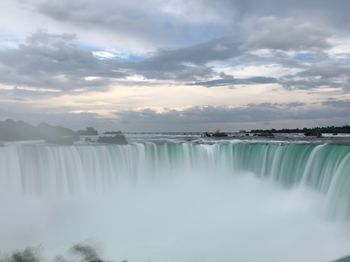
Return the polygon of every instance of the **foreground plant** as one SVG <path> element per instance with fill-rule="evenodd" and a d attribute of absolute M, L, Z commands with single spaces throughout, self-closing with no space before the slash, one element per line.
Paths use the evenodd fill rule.
<path fill-rule="evenodd" d="M 77 262 L 77 258 L 79 262 L 107 262 L 107 260 L 102 259 L 94 247 L 90 245 L 84 244 L 76 244 L 71 248 L 69 252 L 71 256 L 66 257 L 61 255 L 55 256 L 54 262 Z M 40 254 L 40 247 L 35 248 L 27 248 L 23 250 L 16 251 L 12 254 L 8 255 L 4 255 L 0 257 L 0 262 L 41 262 L 46 261 Z M 120 262 L 127 262 L 127 260 L 124 260 Z"/>

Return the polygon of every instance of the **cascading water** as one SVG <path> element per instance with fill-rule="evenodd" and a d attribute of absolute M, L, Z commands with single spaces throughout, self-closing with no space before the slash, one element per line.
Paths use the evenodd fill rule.
<path fill-rule="evenodd" d="M 112 190 L 119 181 L 131 181 L 136 182 L 162 176 L 171 176 L 188 173 L 206 175 L 224 174 L 233 175 L 249 172 L 254 174 L 258 177 L 272 180 L 285 187 L 307 186 L 326 195 L 333 214 L 339 217 L 345 217 L 349 216 L 350 198 L 350 147 L 338 145 L 295 144 L 261 143 L 220 143 L 212 145 L 204 144 L 178 143 L 138 143 L 125 146 L 90 145 L 76 146 L 19 145 L 0 148 L 0 185 L 2 191 L 33 193 L 57 193 L 57 194 Z"/>
<path fill-rule="evenodd" d="M 18 198 L 33 198 L 37 201 L 45 201 L 55 206 L 62 199 L 67 202 L 96 207 L 101 205 L 99 198 L 106 194 L 109 198 L 102 200 L 107 209 L 96 209 L 108 216 L 112 209 L 117 208 L 117 219 L 133 220 L 132 212 L 124 204 L 143 205 L 152 212 L 164 217 L 159 206 L 154 207 L 155 203 L 162 206 L 165 211 L 173 212 L 169 205 L 173 206 L 177 212 L 173 214 L 174 219 L 182 220 L 182 212 L 192 212 L 185 206 L 198 196 L 201 200 L 195 205 L 203 205 L 188 230 L 201 221 L 200 215 L 203 211 L 208 217 L 207 208 L 219 213 L 246 203 L 249 207 L 251 203 L 240 195 L 231 195 L 234 190 L 239 190 L 247 184 L 239 180 L 232 181 L 229 179 L 252 179 L 248 184 L 254 181 L 263 181 L 261 187 L 270 188 L 266 191 L 286 192 L 307 191 L 317 195 L 317 203 L 327 210 L 326 214 L 337 220 L 348 220 L 350 215 L 350 147 L 345 145 L 288 143 L 269 143 L 223 142 L 212 144 L 200 144 L 185 142 L 172 142 L 162 143 L 142 142 L 123 146 L 113 145 L 89 145 L 59 146 L 40 144 L 19 144 L 0 147 L 0 194 L 11 201 L 18 204 Z M 195 181 L 194 184 L 200 184 L 202 180 L 209 181 L 207 186 L 184 186 L 183 181 Z M 250 257 L 236 254 L 239 261 L 258 261 Z M 232 221 L 219 221 L 218 228 L 226 226 L 227 231 Z M 221 256 L 218 261 L 233 261 L 229 251 L 227 256 Z M 318 257 L 307 256 L 305 251 L 305 261 L 320 261 Z M 133 241 L 131 232 L 123 232 L 126 241 Z M 187 249 L 189 259 L 177 257 L 183 261 L 199 261 L 192 257 Z M 329 252 L 329 256 L 337 254 L 344 255 L 340 245 L 338 252 Z M 253 186 L 254 190 L 247 190 L 246 194 L 254 194 L 260 190 Z M 142 253 L 145 248 L 135 246 L 133 251 Z M 220 250 L 221 254 L 228 248 L 226 240 Z M 167 198 L 167 194 L 171 195 L 168 202 L 158 202 L 163 197 Z M 287 261 L 294 261 L 303 257 L 291 256 Z M 241 221 L 249 220 L 256 213 L 253 212 Z M 133 214 L 136 216 L 145 215 L 146 210 Z M 284 204 L 279 203 L 278 207 L 283 214 Z M 215 219 L 209 224 L 222 217 L 209 213 Z M 210 255 L 206 255 L 207 260 L 202 257 L 200 261 L 209 261 Z M 146 229 L 140 228 L 144 234 L 151 234 Z M 268 256 L 260 261 L 273 261 Z M 139 191 L 143 199 L 135 198 Z M 265 204 L 259 200 L 253 200 L 261 205 Z M 281 189 L 276 189 L 272 185 L 279 185 Z M 178 186 L 169 188 L 168 183 Z M 140 259 L 136 256 L 135 261 L 147 261 Z M 166 261 L 181 261 L 174 258 Z M 216 209 L 223 202 L 222 209 Z M 223 182 L 218 188 L 217 181 Z M 286 205 L 290 204 L 287 196 Z M 267 204 L 266 209 L 273 208 Z M 91 236 L 82 234 L 83 238 Z M 146 199 L 151 196 L 157 199 Z M 220 201 L 214 201 L 219 196 Z M 126 216 L 123 212 L 132 214 Z M 330 223 L 325 218 L 324 223 Z M 30 213 L 34 211 L 24 209 Z M 158 219 L 152 215 L 151 219 Z M 156 259 L 148 261 L 162 261 Z M 132 251 L 125 249 L 126 253 Z M 291 189 L 286 191 L 282 188 Z M 6 210 L 12 209 L 7 206 Z"/>

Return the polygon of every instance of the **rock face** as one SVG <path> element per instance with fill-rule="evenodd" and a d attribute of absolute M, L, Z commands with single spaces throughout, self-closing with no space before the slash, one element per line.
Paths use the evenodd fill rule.
<path fill-rule="evenodd" d="M 106 131 L 108 132 L 104 132 L 103 134 L 108 135 L 122 135 L 124 134 L 120 131 Z"/>
<path fill-rule="evenodd" d="M 128 144 L 127 140 L 125 136 L 122 132 L 118 131 L 119 132 L 113 132 L 114 136 L 102 136 L 97 139 L 97 141 L 98 143 L 113 144 L 125 145 Z M 104 134 L 111 134 L 111 132 L 107 132 Z"/>
<path fill-rule="evenodd" d="M 319 138 L 322 137 L 322 133 L 318 130 L 310 130 L 312 131 L 308 131 L 303 134 L 306 136 L 310 136 Z"/>
<path fill-rule="evenodd" d="M 274 136 L 274 134 L 270 132 L 264 132 L 260 133 L 254 134 L 254 136 L 263 137 L 273 138 Z"/>
<path fill-rule="evenodd" d="M 98 131 L 92 127 L 88 127 L 84 130 L 81 130 L 77 131 L 78 134 L 82 136 L 96 136 L 98 135 Z"/>
<path fill-rule="evenodd" d="M 205 137 L 212 137 L 214 138 L 219 137 L 217 138 L 223 137 L 227 137 L 228 135 L 227 133 L 223 132 L 219 131 L 221 130 L 217 130 L 214 132 L 206 132 L 202 135 Z"/>

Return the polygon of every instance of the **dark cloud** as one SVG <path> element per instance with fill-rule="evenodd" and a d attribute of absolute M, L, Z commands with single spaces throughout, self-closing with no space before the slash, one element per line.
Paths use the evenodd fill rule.
<path fill-rule="evenodd" d="M 9 119 L 21 120 L 32 124 L 37 125 L 43 122 L 53 125 L 67 126 L 76 130 L 85 129 L 85 127 L 92 126 L 100 130 L 114 129 L 118 127 L 116 119 L 101 118 L 98 114 L 92 113 L 80 113 L 58 112 L 44 112 L 37 110 L 24 110 L 2 109 L 0 106 L 0 122 Z"/>
<path fill-rule="evenodd" d="M 61 92 L 57 90 L 43 89 L 39 89 L 35 88 L 33 89 L 27 88 L 13 87 L 14 88 L 6 89 L 0 89 L 0 97 L 4 98 L 4 97 L 9 101 L 13 100 L 24 101 L 29 101 L 33 99 L 34 98 L 49 98 L 56 95 L 60 94 Z"/>
<path fill-rule="evenodd" d="M 189 47 L 169 50 L 163 49 L 157 51 L 149 58 L 137 63 L 130 63 L 128 68 L 135 70 L 135 73 L 141 74 L 148 78 L 162 79 L 189 80 L 203 79 L 211 76 L 214 74 L 211 68 L 207 66 L 207 63 L 215 61 L 224 60 L 239 56 L 243 54 L 240 47 L 240 44 L 233 39 L 227 38 L 223 38 L 208 42 L 191 46 Z"/>
<path fill-rule="evenodd" d="M 74 41 L 76 36 L 65 34 L 50 34 L 45 31 L 39 31 L 27 38 L 26 42 L 13 49 L 0 50 L 0 82 L 8 85 L 61 90 L 69 90 L 81 88 L 105 88 L 108 84 L 110 79 L 123 77 L 125 74 L 119 70 L 111 61 L 100 60 L 93 56 L 93 54 L 78 47 Z"/>
<path fill-rule="evenodd" d="M 216 75 L 210 66 L 206 66 L 209 62 L 228 59 L 241 55 L 239 45 L 231 39 L 220 39 L 185 48 L 166 50 L 159 50 L 153 53 L 150 57 L 138 62 L 130 62 L 120 59 L 98 59 L 89 51 L 83 49 L 78 46 L 74 35 L 64 34 L 50 34 L 46 31 L 39 31 L 27 38 L 26 42 L 13 49 L 9 49 L 0 51 L 0 82 L 17 87 L 9 93 L 17 93 L 28 94 L 35 91 L 26 89 L 27 86 L 36 89 L 43 89 L 41 93 L 50 95 L 50 92 L 44 92 L 45 89 L 50 89 L 70 91 L 76 89 L 103 89 L 110 84 L 112 80 L 117 80 L 129 75 L 137 74 L 149 79 L 157 79 L 176 80 L 181 82 L 202 80 Z M 252 81 L 259 82 L 258 78 Z"/>
<path fill-rule="evenodd" d="M 114 130 L 119 129 L 133 131 L 153 131 L 160 130 L 167 131 L 171 130 L 188 131 L 205 130 L 208 128 L 216 128 L 224 126 L 229 127 L 233 125 L 237 127 L 248 126 L 252 128 L 258 128 L 267 123 L 272 127 L 279 122 L 307 123 L 306 122 L 320 123 L 341 124 L 347 123 L 350 119 L 349 113 L 349 101 L 345 100 L 327 100 L 322 103 L 323 107 L 313 108 L 308 108 L 306 104 L 298 102 L 284 103 L 270 103 L 250 104 L 240 107 L 214 106 L 197 106 L 182 110 L 167 109 L 161 113 L 151 109 L 146 109 L 139 111 L 132 110 L 116 112 L 114 118 L 105 118 L 93 113 L 67 113 L 69 112 L 43 113 L 35 110 L 25 111 L 21 110 L 16 112 L 0 109 L 0 120 L 4 120 L 10 118 L 27 121 L 33 124 L 38 124 L 41 122 L 46 122 L 50 124 L 67 126 L 74 129 L 81 129 L 87 126 L 94 126 L 100 130 Z M 328 122 L 331 118 L 334 122 Z"/>
<path fill-rule="evenodd" d="M 287 88 L 307 89 L 322 88 L 340 88 L 346 92 L 348 87 L 350 83 L 350 67 L 346 65 L 337 63 L 317 63 L 308 65 L 305 69 L 298 73 L 286 76 L 280 79 L 280 83 Z"/>
<path fill-rule="evenodd" d="M 103 0 L 97 1 L 91 0 L 79 1 L 60 0 L 62 1 L 41 1 L 35 5 L 36 11 L 55 20 L 63 23 L 72 25 L 83 30 L 87 27 L 90 29 L 99 30 L 103 32 L 110 33 L 119 38 L 128 38 L 134 41 L 139 41 L 146 45 L 150 44 L 163 45 L 174 47 L 181 45 L 186 45 L 205 41 L 222 36 L 225 31 L 221 22 L 216 23 L 212 21 L 205 22 L 203 15 L 200 22 L 193 17 L 197 15 L 199 20 L 201 7 L 195 3 L 191 4 L 184 1 L 172 1 L 144 0 L 141 5 L 137 0 L 122 1 L 120 0 Z M 191 12 L 192 14 L 185 15 L 186 12 Z"/>
<path fill-rule="evenodd" d="M 191 1 L 177 0 L 164 1 L 154 0 L 145 0 L 141 6 L 137 0 L 124 1 L 120 0 L 104 0 L 96 2 L 92 0 L 82 1 L 54 1 L 44 0 L 35 5 L 37 10 L 41 13 L 56 20 L 66 23 L 72 23 L 78 26 L 95 26 L 103 30 L 107 28 L 115 33 L 122 32 L 129 35 L 138 34 L 147 38 L 158 38 L 178 41 L 189 33 L 202 36 L 208 34 L 202 29 L 206 27 L 208 32 L 213 33 L 209 25 L 220 24 L 222 29 L 226 25 L 235 25 L 261 17 L 273 16 L 283 18 L 290 16 L 296 17 L 300 21 L 307 21 L 319 24 L 321 29 L 326 25 L 332 25 L 336 28 L 342 27 L 346 29 L 349 25 L 348 11 L 350 7 L 349 1 L 345 0 L 330 1 L 326 0 L 281 0 L 221 0 L 217 1 L 205 0 L 195 0 Z M 190 32 L 186 31 L 186 27 L 192 29 L 198 29 Z M 195 26 L 201 23 L 201 27 Z M 232 27 L 231 32 L 236 30 Z"/>
<path fill-rule="evenodd" d="M 271 0 L 264 1 L 256 0 L 222 0 L 218 1 L 198 0 L 191 1 L 175 0 L 168 1 L 146 0 L 141 7 L 137 1 L 104 0 L 96 2 L 92 0 L 84 1 L 51 1 L 45 0 L 35 4 L 35 9 L 42 14 L 64 24 L 71 24 L 84 31 L 86 27 L 95 31 L 109 32 L 111 36 L 122 36 L 118 38 L 129 38 L 135 42 L 159 42 L 154 45 L 156 48 L 163 47 L 179 48 L 177 51 L 161 50 L 157 52 L 160 57 L 174 59 L 174 55 L 183 61 L 189 51 L 191 62 L 202 64 L 213 55 L 212 60 L 220 59 L 218 52 L 200 53 L 201 49 L 206 49 L 215 42 L 208 42 L 212 39 L 230 36 L 231 39 L 235 39 L 234 44 L 243 43 L 245 49 L 266 49 L 287 51 L 291 50 L 321 50 L 330 48 L 329 38 L 338 30 L 339 24 L 333 24 L 337 20 L 343 20 L 342 25 L 349 24 L 348 13 L 343 11 L 350 7 L 347 1 L 340 0 L 333 4 L 326 0 L 318 1 L 285 0 L 287 1 Z M 233 47 L 227 37 L 226 43 L 221 40 L 222 48 L 228 48 L 225 52 L 221 51 L 221 56 L 229 52 L 229 56 L 238 49 Z M 199 52 L 192 51 L 196 46 Z M 193 46 L 189 48 L 181 48 L 183 46 Z M 197 45 L 202 42 L 207 44 Z"/>
<path fill-rule="evenodd" d="M 327 79 L 331 79 L 344 76 L 349 77 L 350 77 L 350 66 L 347 66 L 335 63 L 322 63 L 318 64 L 312 64 L 309 68 L 302 72 L 298 73 L 298 76 L 305 77 L 317 77 Z"/>
<path fill-rule="evenodd" d="M 220 14 L 224 17 L 232 17 L 238 20 L 246 20 L 252 17 L 259 17 L 274 16 L 278 17 L 295 16 L 301 21 L 306 21 L 304 20 L 312 21 L 319 24 L 321 27 L 325 25 L 331 25 L 335 27 L 340 27 L 349 30 L 348 25 L 349 27 L 350 22 L 347 10 L 350 10 L 350 5 L 349 1 L 345 0 L 330 1 L 326 0 L 282 0 L 284 1 L 276 0 L 267 0 L 263 1 L 259 0 L 223 0 L 219 1 L 201 0 L 196 2 L 200 5 L 206 5 L 208 9 L 210 9 Z"/>
<path fill-rule="evenodd" d="M 327 39 L 331 37 L 331 33 L 327 32 L 325 29 L 313 24 L 307 23 L 302 23 L 293 18 L 281 19 L 274 17 L 267 17 L 260 20 L 253 32 L 252 32 L 247 44 L 249 47 L 257 49 L 267 49 L 288 51 L 291 50 L 300 50 L 298 51 L 306 50 L 310 51 L 315 50 L 321 50 L 330 48 L 331 46 Z"/>
<path fill-rule="evenodd" d="M 149 79 L 160 79 L 184 81 L 189 81 L 205 79 L 214 75 L 213 69 L 205 64 L 209 62 L 228 59 L 240 55 L 239 45 L 231 39 L 220 39 L 184 48 L 176 49 L 158 50 L 142 61 L 131 62 L 121 59 L 99 59 L 93 55 L 91 51 L 87 51 L 78 46 L 74 35 L 64 34 L 50 34 L 46 31 L 39 31 L 27 38 L 26 42 L 13 49 L 0 50 L 0 82 L 5 84 L 45 89 L 67 90 L 82 89 L 103 89 L 110 84 L 112 80 L 120 79 L 129 75 L 139 74 Z"/>
<path fill-rule="evenodd" d="M 350 80 L 348 66 L 329 62 L 324 63 L 320 62 L 306 64 L 291 57 L 280 51 L 271 52 L 269 56 L 261 56 L 254 54 L 249 54 L 250 50 L 245 48 L 243 43 L 239 43 L 231 38 L 222 38 L 184 48 L 172 49 L 161 49 L 149 55 L 149 57 L 142 60 L 133 62 L 117 58 L 109 59 L 98 59 L 92 53 L 78 46 L 75 36 L 70 34 L 50 34 L 46 31 L 39 31 L 27 38 L 26 42 L 13 49 L 0 50 L 0 82 L 17 87 L 12 92 L 27 94 L 36 90 L 27 90 L 26 86 L 35 89 L 43 89 L 41 94 L 51 94 L 47 89 L 63 90 L 88 89 L 104 90 L 113 81 L 119 80 L 130 75 L 143 75 L 146 79 L 165 80 L 174 80 L 185 84 L 192 81 L 194 85 L 199 85 L 207 87 L 236 85 L 241 84 L 260 84 L 279 83 L 283 86 L 290 89 L 294 88 L 307 89 L 325 87 L 341 87 L 346 89 Z M 304 69 L 300 72 L 279 78 L 262 76 L 252 76 L 245 78 L 235 78 L 213 70 L 214 61 L 234 61 L 243 65 L 256 65 L 269 63 L 280 64 L 286 67 Z M 323 57 L 323 52 L 314 52 L 315 57 Z"/>
<path fill-rule="evenodd" d="M 254 77 L 238 79 L 224 74 L 221 74 L 222 78 L 207 81 L 197 82 L 191 83 L 191 85 L 197 85 L 211 88 L 209 87 L 228 86 L 240 85 L 261 84 L 266 84 L 277 83 L 277 79 L 270 77 L 256 76 Z"/>
<path fill-rule="evenodd" d="M 336 108 L 338 108 L 350 110 L 350 100 L 343 100 L 333 99 L 329 99 L 325 101 L 322 104 Z"/>
<path fill-rule="evenodd" d="M 150 61 L 165 62 L 170 61 L 180 63 L 189 63 L 197 65 L 201 65 L 210 62 L 220 60 L 225 60 L 242 54 L 241 44 L 233 39 L 229 38 L 223 38 L 185 48 L 181 48 L 174 50 L 159 50 L 156 54 Z"/>
<path fill-rule="evenodd" d="M 186 109 L 182 111 L 172 110 L 168 110 L 160 113 L 150 109 L 146 109 L 141 111 L 126 111 L 117 113 L 118 118 L 121 122 L 150 123 L 162 125 L 175 124 L 184 124 L 195 123 L 199 124 L 222 123 L 233 123 L 256 122 L 260 123 L 268 121 L 291 120 L 299 120 L 326 119 L 331 117 L 344 118 L 349 119 L 348 110 L 342 109 L 329 108 L 309 109 L 302 103 L 294 103 L 281 104 L 271 103 L 252 104 L 242 107 L 230 107 L 214 106 L 194 107 Z"/>

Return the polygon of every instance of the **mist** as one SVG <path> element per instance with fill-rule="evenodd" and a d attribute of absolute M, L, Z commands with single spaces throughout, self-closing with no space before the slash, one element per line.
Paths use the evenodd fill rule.
<path fill-rule="evenodd" d="M 137 185 L 124 185 L 117 188 L 114 193 L 102 194 L 84 194 L 62 197 L 47 197 L 15 195 L 2 195 L 0 205 L 4 215 L 0 219 L 0 245 L 3 250 L 12 250 L 40 244 L 46 258 L 52 258 L 58 254 L 62 254 L 73 245 L 80 242 L 94 243 L 106 259 L 114 261 L 165 261 L 302 261 L 328 261 L 347 254 L 350 242 L 349 231 L 344 224 L 335 224 L 325 218 L 322 207 L 322 196 L 301 189 L 289 191 L 285 191 L 270 183 L 260 181 L 249 175 L 240 177 L 216 179 L 204 178 L 177 178 L 171 181 L 158 183 L 144 183 Z"/>

